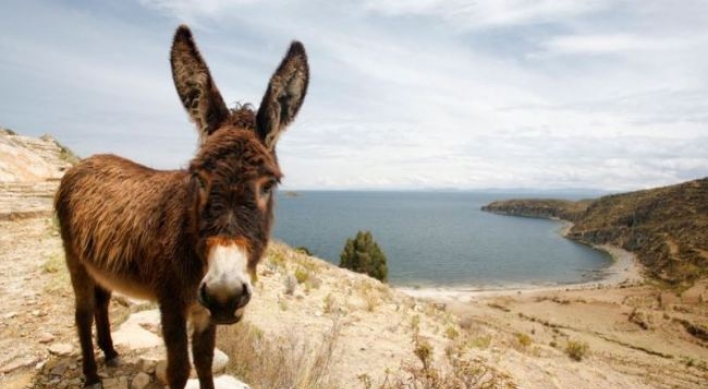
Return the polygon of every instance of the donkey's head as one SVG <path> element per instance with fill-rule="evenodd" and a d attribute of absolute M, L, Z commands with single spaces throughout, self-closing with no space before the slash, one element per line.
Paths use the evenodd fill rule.
<path fill-rule="evenodd" d="M 301 43 L 294 41 L 270 81 L 258 111 L 254 113 L 247 105 L 233 111 L 227 108 L 195 44 L 190 30 L 182 25 L 176 32 L 171 53 L 171 61 L 174 81 L 180 98 L 190 117 L 196 124 L 200 137 L 200 149 L 190 165 L 190 189 L 193 196 L 193 230 L 196 237 L 196 253 L 204 263 L 205 273 L 196 296 L 199 302 L 209 309 L 213 323 L 233 323 L 240 319 L 252 293 L 251 279 L 255 279 L 256 267 L 264 252 L 268 241 L 272 219 L 273 203 L 272 192 L 282 176 L 275 153 L 275 146 L 280 134 L 295 117 L 303 101 L 307 90 L 309 73 L 305 51 Z"/>

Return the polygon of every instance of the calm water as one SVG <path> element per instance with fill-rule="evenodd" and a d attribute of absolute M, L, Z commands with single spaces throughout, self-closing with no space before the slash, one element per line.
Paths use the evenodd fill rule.
<path fill-rule="evenodd" d="M 460 286 L 491 287 L 515 285 L 572 283 L 598 277 L 611 261 L 607 255 L 559 236 L 560 223 L 546 220 L 494 215 L 480 211 L 480 207 L 494 200 L 521 196 L 517 194 L 487 194 L 464 192 L 445 193 L 439 192 L 334 192 L 306 191 L 293 198 L 280 193 L 278 197 L 274 237 L 294 246 L 304 246 L 317 256 L 337 264 L 346 239 L 354 236 L 358 230 L 369 229 L 387 256 L 390 283 L 400 286 Z"/>

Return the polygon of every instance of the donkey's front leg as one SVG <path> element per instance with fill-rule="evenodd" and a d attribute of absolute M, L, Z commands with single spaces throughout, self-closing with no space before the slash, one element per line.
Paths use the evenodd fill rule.
<path fill-rule="evenodd" d="M 170 389 L 184 389 L 190 373 L 190 367 L 188 353 L 188 344 L 186 324 L 186 316 L 185 309 L 181 307 L 176 307 L 172 304 L 161 302 L 160 304 L 161 320 L 163 336 L 167 351 L 167 367 L 166 376 Z"/>
<path fill-rule="evenodd" d="M 195 367 L 200 383 L 200 389 L 214 389 L 212 367 L 215 343 L 216 326 L 210 323 L 201 329 L 196 324 L 192 336 L 192 353 Z"/>

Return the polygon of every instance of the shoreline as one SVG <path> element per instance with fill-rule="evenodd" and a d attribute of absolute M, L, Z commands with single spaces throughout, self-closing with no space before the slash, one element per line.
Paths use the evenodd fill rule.
<path fill-rule="evenodd" d="M 633 253 L 612 245 L 590 245 L 590 247 L 608 254 L 613 261 L 607 268 L 603 269 L 603 275 L 599 280 L 585 281 L 569 284 L 547 285 L 502 286 L 498 288 L 486 288 L 482 286 L 428 287 L 397 287 L 393 288 L 412 297 L 462 302 L 468 302 L 486 298 L 542 292 L 554 292 L 576 290 L 610 288 L 625 285 L 633 285 L 643 281 L 643 268 Z M 567 234 L 573 226 L 572 222 L 554 218 L 562 224 L 559 234 L 567 239 Z M 581 244 L 586 244 L 581 242 L 575 242 Z"/>

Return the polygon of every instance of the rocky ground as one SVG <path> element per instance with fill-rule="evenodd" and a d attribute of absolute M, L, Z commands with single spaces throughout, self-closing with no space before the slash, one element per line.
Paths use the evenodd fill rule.
<path fill-rule="evenodd" d="M 432 345 L 436 358 L 443 361 L 445 350 L 465 338 L 465 356 L 503 372 L 519 388 L 708 388 L 708 342 L 688 333 L 683 322 L 706 325 L 705 283 L 680 295 L 647 285 L 574 290 L 548 290 L 446 295 L 418 300 L 361 275 L 353 274 L 275 243 L 259 271 L 260 281 L 243 325 L 258 328 L 265 338 L 294 348 L 298 342 L 311 342 L 297 352 L 312 353 L 327 335 L 337 334 L 330 361 L 326 364 L 329 387 L 363 387 L 360 376 L 367 375 L 374 383 L 382 383 L 388 373 L 400 374 L 402 366 L 415 364 L 414 337 L 417 333 Z M 73 298 L 61 255 L 60 241 L 50 218 L 33 218 L 0 222 L 0 259 L 4 265 L 0 274 L 2 321 L 0 328 L 0 388 L 81 388 L 80 357 L 73 327 Z M 165 357 L 159 336 L 159 319 L 152 305 L 115 297 L 110 313 L 116 329 L 114 337 L 123 362 L 119 368 L 99 367 L 106 389 L 162 388 L 155 366 Z M 240 358 L 232 344 L 237 335 L 232 328 L 221 329 L 218 344 L 234 359 Z M 570 359 L 564 349 L 570 341 L 587 343 L 589 349 L 580 362 Z M 227 360 L 217 370 L 238 371 L 237 366 Z"/>
<path fill-rule="evenodd" d="M 498 388 L 563 388 L 585 389 L 608 388 L 708 388 L 708 293 L 706 281 L 684 291 L 666 290 L 641 280 L 626 284 L 621 280 L 580 288 L 458 293 L 396 290 L 367 277 L 348 272 L 274 242 L 260 265 L 256 293 L 241 324 L 219 328 L 216 370 L 220 375 L 218 388 L 244 388 L 234 377 L 238 377 L 258 389 L 285 388 L 359 388 L 398 389 L 418 387 L 451 387 L 441 385 L 421 385 L 421 375 L 441 377 L 449 383 L 460 376 L 475 377 Z M 49 178 L 30 184 L 12 184 L 14 193 L 0 186 L 0 350 L 0 388 L 81 388 L 80 355 L 73 325 L 73 295 L 63 261 L 62 247 L 51 214 L 51 191 L 57 180 Z M 110 313 L 115 330 L 113 335 L 123 363 L 118 367 L 106 367 L 99 357 L 99 371 L 106 389 L 154 389 L 163 387 L 164 352 L 159 334 L 159 320 L 154 305 L 114 296 Z M 31 189 L 23 196 L 22 188 L 45 187 L 40 194 Z M 17 211 L 32 207 L 32 212 Z"/>

